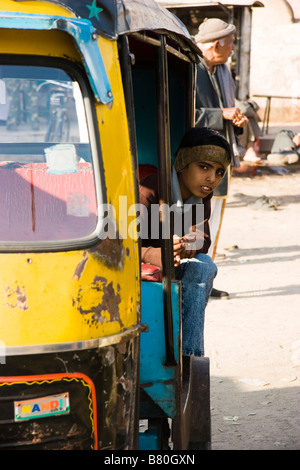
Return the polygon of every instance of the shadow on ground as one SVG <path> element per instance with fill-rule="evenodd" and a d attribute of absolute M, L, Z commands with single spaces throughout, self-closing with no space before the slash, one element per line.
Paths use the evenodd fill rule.
<path fill-rule="evenodd" d="M 212 450 L 300 450 L 300 444 L 300 388 L 291 384 L 297 378 L 282 379 L 283 388 L 273 388 L 265 381 L 246 377 L 240 379 L 211 376 L 211 383 Z M 231 400 L 224 400 L 224 396 L 230 396 Z M 291 380 L 289 386 L 285 386 L 288 380 Z"/>

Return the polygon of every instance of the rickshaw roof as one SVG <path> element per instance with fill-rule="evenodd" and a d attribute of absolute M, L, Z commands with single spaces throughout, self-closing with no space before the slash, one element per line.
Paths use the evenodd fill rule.
<path fill-rule="evenodd" d="M 65 31 L 71 35 L 76 42 L 96 97 L 100 102 L 105 103 L 112 101 L 113 97 L 108 79 L 100 52 L 93 38 L 94 32 L 109 39 L 115 39 L 120 35 L 139 32 L 152 31 L 161 34 L 166 34 L 177 42 L 185 51 L 192 52 L 193 60 L 197 61 L 201 52 L 189 34 L 186 28 L 180 20 L 166 9 L 158 5 L 156 0 L 45 0 L 49 2 L 65 8 L 77 18 L 63 18 L 59 16 L 29 14 L 25 15 L 18 12 L 5 12 L 0 18 L 0 28 L 7 28 L 43 30 L 56 29 Z M 25 0 L 12 0 L 17 3 Z"/>
<path fill-rule="evenodd" d="M 188 41 L 191 40 L 190 34 L 184 24 L 174 15 L 165 8 L 160 5 L 154 0 L 45 0 L 48 2 L 62 6 L 79 17 L 89 19 L 98 34 L 111 39 L 116 38 L 120 35 L 142 31 L 164 31 L 180 35 Z M 15 0 L 13 1 L 20 2 L 25 0 Z"/>
<path fill-rule="evenodd" d="M 219 6 L 223 6 L 227 7 L 231 6 L 244 7 L 264 7 L 263 2 L 255 0 L 224 0 L 220 1 L 208 0 L 158 0 L 158 3 L 162 6 L 166 8 L 175 8 L 198 7 Z"/>

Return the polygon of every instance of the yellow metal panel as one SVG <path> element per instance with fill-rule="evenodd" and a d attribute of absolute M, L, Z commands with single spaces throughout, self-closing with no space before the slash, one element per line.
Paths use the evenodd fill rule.
<path fill-rule="evenodd" d="M 66 33 L 59 31 L 34 31 L 12 30 L 0 29 L 0 52 L 8 54 L 27 54 L 45 55 L 51 57 L 61 57 L 79 61 L 79 55 L 75 49 L 71 37 Z M 48 47 L 50 43 L 52 47 Z"/>
<path fill-rule="evenodd" d="M 139 308 L 140 298 L 138 242 L 127 229 L 131 222 L 135 226 L 134 215 L 130 215 L 130 207 L 135 203 L 134 180 L 127 121 L 117 47 L 117 43 L 99 37 L 98 42 L 112 89 L 114 100 L 110 105 L 95 103 L 100 135 L 108 203 L 112 204 L 115 211 L 117 225 L 123 241 L 109 240 L 100 242 L 98 247 L 89 250 L 64 252 L 60 253 L 0 254 L 0 323 L 1 339 L 7 347 L 46 344 L 92 339 L 110 335 L 131 327 L 139 321 Z M 1 30 L 0 35 L 0 53 L 45 55 L 66 58 L 78 62 L 80 58 L 71 39 L 67 34 L 59 31 L 15 31 Z M 3 0 L 0 9 L 10 11 L 26 11 L 30 13 L 43 13 L 66 16 L 70 15 L 66 10 L 47 3 L 37 2 L 14 2 Z"/>
<path fill-rule="evenodd" d="M 123 273 L 111 269 L 100 262 L 94 254 L 79 251 L 75 252 L 32 254 L 0 254 L 0 323 L 1 339 L 6 347 L 57 343 L 92 339 L 110 335 L 135 325 L 137 321 L 136 289 L 132 281 L 132 271 L 125 263 Z"/>
<path fill-rule="evenodd" d="M 127 118 L 117 50 L 117 43 L 100 38 L 98 42 L 107 72 L 110 79 L 114 100 L 110 106 L 97 106 L 97 113 L 99 125 L 101 145 L 102 149 L 108 198 L 108 202 L 116 209 L 117 217 L 121 222 L 121 227 L 124 228 L 121 235 L 129 237 L 128 228 L 134 219 L 134 215 L 130 215 L 130 209 L 135 202 L 134 196 L 134 175 L 127 124 Z M 127 210 L 123 210 L 126 202 Z M 134 245 L 135 250 L 138 247 Z"/>
<path fill-rule="evenodd" d="M 52 4 L 47 2 L 29 1 L 16 2 L 9 0 L 1 0 L 1 11 L 6 11 L 26 13 L 35 14 L 45 14 L 62 16 L 69 17 L 74 17 L 74 15 L 66 9 L 57 5 Z"/>

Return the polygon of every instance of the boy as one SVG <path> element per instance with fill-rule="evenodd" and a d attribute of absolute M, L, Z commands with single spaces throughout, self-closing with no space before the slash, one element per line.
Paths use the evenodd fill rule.
<path fill-rule="evenodd" d="M 213 192 L 221 181 L 225 174 L 231 158 L 229 144 L 221 134 L 209 128 L 192 128 L 184 136 L 177 151 L 172 172 L 172 202 L 181 213 L 182 218 L 187 217 L 186 209 L 190 211 L 191 228 L 188 234 L 182 233 L 175 233 L 173 237 L 173 245 L 175 272 L 176 279 L 182 282 L 182 335 L 183 341 L 182 348 L 184 356 L 204 356 L 203 332 L 204 328 L 204 313 L 217 271 L 216 266 L 207 254 L 210 244 L 209 220 L 210 216 L 210 203 Z M 147 209 L 147 219 L 143 225 L 148 227 L 147 234 L 143 233 L 142 246 L 142 262 L 161 267 L 161 238 L 151 239 L 151 223 L 156 223 L 150 209 L 159 203 L 157 172 L 140 180 L 140 201 Z M 204 220 L 197 220 L 197 204 L 204 204 Z M 180 227 L 185 227 L 183 222 Z"/>

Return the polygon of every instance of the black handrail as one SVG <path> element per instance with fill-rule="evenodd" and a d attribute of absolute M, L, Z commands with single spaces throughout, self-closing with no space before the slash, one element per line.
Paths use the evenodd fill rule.
<path fill-rule="evenodd" d="M 161 45 L 158 49 L 157 56 L 157 123 L 158 149 L 159 187 L 159 197 L 160 205 L 164 204 L 169 208 L 171 205 L 171 162 L 170 137 L 169 101 L 166 38 L 162 34 L 160 38 Z M 170 366 L 176 364 L 174 349 L 173 320 L 172 305 L 172 296 L 171 292 L 173 272 L 173 244 L 171 235 L 170 239 L 162 239 L 162 261 L 163 269 L 164 305 L 165 338 L 166 354 L 166 365 Z M 172 221 L 163 210 L 160 214 L 162 225 L 171 223 L 170 234 L 173 233 Z"/>

